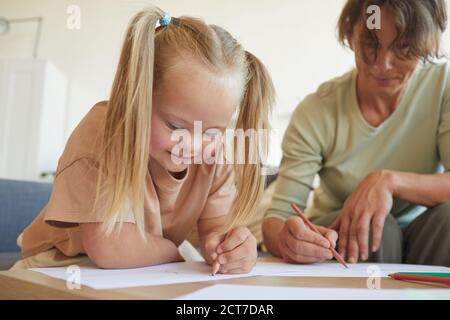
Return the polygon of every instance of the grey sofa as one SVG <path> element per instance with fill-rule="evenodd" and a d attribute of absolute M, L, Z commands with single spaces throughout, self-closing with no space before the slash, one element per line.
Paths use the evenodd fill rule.
<path fill-rule="evenodd" d="M 0 270 L 5 270 L 10 268 L 15 262 L 21 258 L 20 249 L 16 243 L 16 239 L 26 226 L 30 224 L 47 203 L 51 193 L 52 187 L 52 183 L 46 183 L 0 179 Z"/>

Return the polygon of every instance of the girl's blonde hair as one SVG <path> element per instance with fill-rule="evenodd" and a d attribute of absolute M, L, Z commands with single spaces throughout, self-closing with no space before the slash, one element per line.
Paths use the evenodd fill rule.
<path fill-rule="evenodd" d="M 121 213 L 128 198 L 137 225 L 141 234 L 145 233 L 144 198 L 150 149 L 150 132 L 153 91 L 174 59 L 185 55 L 197 60 L 212 71 L 219 74 L 232 71 L 240 72 L 245 80 L 245 87 L 236 122 L 236 128 L 249 129 L 269 129 L 269 114 L 274 101 L 274 88 L 270 77 L 264 65 L 252 54 L 244 50 L 238 42 L 226 31 L 218 26 L 205 24 L 202 20 L 189 17 L 173 18 L 168 26 L 157 26 L 158 21 L 164 16 L 164 12 L 154 6 L 137 13 L 128 26 L 109 100 L 103 139 L 103 150 L 99 158 L 99 176 L 96 193 L 96 207 L 101 201 L 105 233 L 110 234 L 118 222 L 123 222 Z M 235 181 L 237 194 L 233 207 L 234 218 L 227 228 L 245 224 L 254 213 L 264 188 L 264 178 L 261 160 L 256 164 L 249 164 L 247 160 L 245 164 L 235 165 Z M 261 148 L 267 151 L 266 145 L 260 145 L 252 151 L 260 153 Z M 250 148 L 246 148 L 246 159 L 250 158 L 248 152 Z M 234 152 L 235 158 L 239 152 Z"/>

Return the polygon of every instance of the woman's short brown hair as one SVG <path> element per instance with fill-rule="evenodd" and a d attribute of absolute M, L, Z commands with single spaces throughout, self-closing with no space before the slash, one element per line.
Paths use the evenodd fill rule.
<path fill-rule="evenodd" d="M 362 16 L 369 18 L 367 8 L 372 5 L 376 5 L 388 9 L 396 18 L 396 22 L 398 35 L 393 44 L 394 47 L 401 57 L 417 57 L 425 61 L 431 61 L 435 58 L 442 57 L 441 46 L 441 39 L 447 25 L 447 12 L 445 0 L 348 0 L 341 14 L 338 24 L 338 32 L 339 40 L 344 46 L 349 46 L 357 25 L 361 20 Z M 378 44 L 377 38 L 373 30 L 366 29 L 364 37 Z"/>

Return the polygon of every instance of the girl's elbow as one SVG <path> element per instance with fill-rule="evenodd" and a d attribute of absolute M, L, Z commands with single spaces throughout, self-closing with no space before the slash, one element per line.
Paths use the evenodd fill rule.
<path fill-rule="evenodd" d="M 102 269 L 112 269 L 119 268 L 116 260 L 117 260 L 113 253 L 106 247 L 98 243 L 94 243 L 84 242 L 84 249 L 87 255 L 92 262 L 98 267 Z"/>
<path fill-rule="evenodd" d="M 111 247 L 111 243 L 108 243 L 103 237 L 93 236 L 93 233 L 87 232 L 82 232 L 82 242 L 84 251 L 89 258 L 94 264 L 100 268 L 105 269 L 117 268 L 117 259 L 114 255 L 118 254 L 114 252 Z"/>

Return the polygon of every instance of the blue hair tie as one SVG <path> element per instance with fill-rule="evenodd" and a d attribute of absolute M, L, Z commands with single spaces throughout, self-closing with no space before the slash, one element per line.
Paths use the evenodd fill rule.
<path fill-rule="evenodd" d="M 171 15 L 169 13 L 165 13 L 163 18 L 160 19 L 159 22 L 161 26 L 168 26 L 170 24 L 171 20 Z"/>

